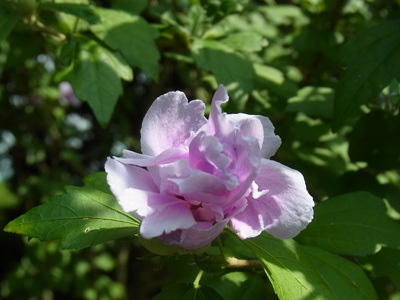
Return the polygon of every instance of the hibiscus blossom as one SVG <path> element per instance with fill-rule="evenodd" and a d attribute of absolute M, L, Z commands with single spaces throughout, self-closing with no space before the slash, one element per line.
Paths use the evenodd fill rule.
<path fill-rule="evenodd" d="M 219 235 L 225 226 L 229 225 L 242 239 L 254 237 L 265 231 L 281 239 L 294 237 L 310 223 L 313 217 L 313 200 L 307 191 L 303 176 L 299 172 L 270 159 L 279 147 L 281 143 L 280 137 L 274 134 L 274 128 L 268 117 L 243 114 L 227 114 L 221 112 L 221 104 L 229 101 L 226 89 L 221 85 L 214 95 L 208 121 L 204 116 L 205 104 L 199 100 L 188 101 L 184 93 L 178 91 L 165 94 L 157 98 L 148 111 L 143 121 L 141 132 L 141 142 L 142 154 L 125 150 L 122 158 L 109 158 L 106 163 L 107 181 L 123 210 L 131 213 L 141 221 L 140 234 L 146 239 L 158 237 L 163 244 L 176 244 L 187 250 L 200 248 L 208 244 Z"/>

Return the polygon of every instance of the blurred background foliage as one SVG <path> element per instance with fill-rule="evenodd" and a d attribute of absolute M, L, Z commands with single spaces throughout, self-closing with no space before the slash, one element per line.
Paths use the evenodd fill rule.
<path fill-rule="evenodd" d="M 139 133 L 143 116 L 156 97 L 170 90 L 183 90 L 190 99 L 201 99 L 209 102 L 219 82 L 226 85 L 232 100 L 225 111 L 264 115 L 270 118 L 283 142 L 274 159 L 301 171 L 316 202 L 344 193 L 363 190 L 385 199 L 390 217 L 400 221 L 400 130 L 399 39 L 400 0 L 297 0 L 289 1 L 259 0 L 95 0 L 1 0 L 0 5 L 0 228 L 11 220 L 63 191 L 64 185 L 79 185 L 85 175 L 101 170 L 108 155 L 120 155 L 125 147 L 140 152 Z M 59 251 L 57 242 L 43 243 L 0 231 L 0 299 L 150 299 L 172 275 L 162 258 L 147 257 L 149 253 L 135 241 L 112 242 L 80 251 Z M 372 279 L 380 299 L 400 299 L 400 250 L 385 249 L 358 261 Z M 257 274 L 229 273 L 224 277 L 236 284 L 266 285 L 265 294 L 252 299 L 275 297 L 265 278 Z M 377 62 L 372 70 L 366 69 L 362 59 Z M 397 42 L 384 46 L 385 36 Z"/>

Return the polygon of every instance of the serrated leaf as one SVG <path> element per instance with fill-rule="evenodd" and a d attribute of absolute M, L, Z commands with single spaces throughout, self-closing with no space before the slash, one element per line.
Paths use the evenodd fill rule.
<path fill-rule="evenodd" d="M 100 18 L 96 13 L 91 5 L 74 3 L 52 3 L 48 2 L 50 3 L 43 3 L 42 6 L 43 7 L 53 10 L 58 11 L 78 17 L 85 20 L 90 24 L 94 24 L 99 23 L 101 19 Z"/>
<path fill-rule="evenodd" d="M 377 299 L 376 293 L 370 281 L 363 271 L 355 264 L 341 257 L 315 247 L 302 246 L 291 240 L 279 240 L 264 232 L 256 238 L 244 240 L 244 243 L 259 257 L 272 284 L 280 300 L 307 299 L 324 299 L 328 300 L 337 299 L 350 299 L 354 300 L 369 299 Z"/>
<path fill-rule="evenodd" d="M 400 70 L 397 65 L 400 60 L 400 20 L 394 20 L 370 28 L 363 31 L 351 38 L 340 53 L 340 57 L 343 59 L 346 66 L 346 70 L 339 83 L 336 93 L 334 105 L 334 118 L 332 126 L 336 130 L 343 125 L 350 119 L 358 114 L 360 106 L 373 100 L 381 92 L 384 87 L 389 85 L 394 78 L 400 80 Z"/>
<path fill-rule="evenodd" d="M 330 251 L 341 254 L 358 255 L 372 254 L 378 251 L 382 245 L 394 248 L 400 248 L 400 224 L 389 218 L 386 213 L 386 207 L 383 200 L 367 192 L 356 192 L 332 198 L 318 204 L 314 209 L 314 220 L 296 238 L 299 242 L 310 245 L 317 246 Z"/>
<path fill-rule="evenodd" d="M 242 109 L 248 97 L 248 94 L 253 90 L 254 70 L 251 62 L 246 59 L 242 56 L 236 53 L 230 48 L 219 42 L 207 40 L 196 40 L 193 44 L 192 49 L 192 53 L 197 66 L 201 69 L 211 71 L 214 75 L 219 83 L 226 85 L 229 92 L 229 94 L 234 101 L 238 109 Z"/>
<path fill-rule="evenodd" d="M 73 67 L 68 69 L 67 74 L 63 76 L 63 80 L 70 82 L 77 98 L 83 101 L 87 101 L 93 110 L 96 117 L 100 123 L 108 123 L 111 117 L 114 108 L 118 98 L 122 93 L 122 86 L 120 78 L 131 81 L 133 77 L 131 68 L 126 64 L 121 56 L 117 53 L 113 53 L 93 41 L 82 44 Z"/>
<path fill-rule="evenodd" d="M 102 185 L 107 185 L 103 175 L 98 174 L 87 179 L 87 185 L 83 187 L 66 187 L 66 193 L 52 198 L 49 202 L 31 209 L 27 213 L 8 223 L 4 230 L 10 232 L 26 235 L 30 237 L 37 238 L 43 241 L 54 240 L 61 240 L 61 248 L 66 249 L 81 249 L 87 247 L 92 246 L 112 240 L 130 236 L 138 232 L 139 225 L 139 221 L 132 216 L 122 211 L 113 195 L 94 188 L 93 181 L 95 177 L 99 180 L 102 176 Z"/>
<path fill-rule="evenodd" d="M 142 69 L 150 75 L 154 79 L 158 79 L 159 69 L 158 60 L 160 59 L 160 55 L 154 41 L 158 36 L 158 31 L 150 25 L 140 16 L 132 15 L 123 11 L 97 8 L 96 11 L 101 17 L 102 23 L 91 26 L 91 30 L 95 35 L 106 43 L 115 50 L 120 51 L 131 66 L 136 66 Z"/>
<path fill-rule="evenodd" d="M 15 25 L 17 21 L 17 16 L 12 11 L 7 8 L 5 4 L 0 4 L 0 41 L 1 41 L 6 38 L 11 31 Z"/>

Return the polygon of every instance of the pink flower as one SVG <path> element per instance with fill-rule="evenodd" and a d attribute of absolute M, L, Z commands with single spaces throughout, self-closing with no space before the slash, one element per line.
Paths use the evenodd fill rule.
<path fill-rule="evenodd" d="M 58 86 L 60 94 L 60 98 L 59 100 L 61 104 L 69 105 L 74 106 L 79 106 L 81 103 L 77 98 L 74 93 L 73 89 L 70 83 L 68 82 L 61 82 Z"/>
<path fill-rule="evenodd" d="M 144 118 L 141 131 L 142 154 L 125 150 L 122 158 L 108 159 L 105 166 L 108 183 L 124 211 L 130 212 L 141 221 L 140 234 L 147 239 L 157 237 L 165 244 L 176 244 L 185 249 L 196 249 L 206 245 L 219 235 L 225 226 L 229 225 L 243 239 L 257 236 L 264 230 L 281 239 L 292 238 L 307 226 L 313 217 L 313 198 L 308 194 L 302 174 L 277 162 L 270 160 L 281 144 L 280 137 L 274 134 L 274 127 L 267 117 L 242 114 L 227 114 L 221 112 L 221 104 L 229 101 L 225 88 L 221 85 L 213 97 L 210 115 L 208 121 L 204 116 L 205 104 L 199 100 L 188 101 L 182 92 L 171 92 L 161 96 L 155 100 Z"/>

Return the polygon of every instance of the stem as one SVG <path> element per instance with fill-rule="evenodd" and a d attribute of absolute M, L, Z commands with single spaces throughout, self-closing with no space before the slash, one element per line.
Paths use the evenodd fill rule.
<path fill-rule="evenodd" d="M 236 268 L 243 269 L 256 269 L 263 270 L 263 267 L 260 261 L 258 260 L 249 260 L 239 259 L 232 257 L 227 257 L 226 260 L 227 263 L 226 268 L 233 268 L 238 269 Z"/>
<path fill-rule="evenodd" d="M 195 279 L 193 283 L 195 289 L 196 287 L 196 289 L 200 288 L 200 284 L 199 283 L 201 279 L 203 274 L 204 274 L 204 271 L 202 270 L 200 270 Z"/>
<path fill-rule="evenodd" d="M 46 33 L 54 36 L 62 40 L 65 40 L 66 38 L 67 37 L 63 34 L 49 27 L 48 27 L 39 21 L 37 19 L 36 22 L 33 24 L 35 25 L 41 30 Z"/>
<path fill-rule="evenodd" d="M 219 249 L 221 254 L 224 258 L 228 258 L 227 257 L 224 251 L 222 242 L 219 236 L 217 238 Z"/>

